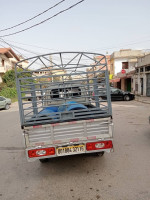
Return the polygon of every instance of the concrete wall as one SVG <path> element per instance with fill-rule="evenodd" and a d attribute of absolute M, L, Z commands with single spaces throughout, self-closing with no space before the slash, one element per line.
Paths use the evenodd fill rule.
<path fill-rule="evenodd" d="M 145 72 L 145 66 L 146 66 L 150 65 L 150 54 L 146 55 L 145 56 L 138 59 L 137 67 L 138 71 L 133 77 L 134 85 L 133 84 L 133 89 L 135 92 L 135 94 L 140 95 L 142 95 L 142 91 L 141 89 L 142 83 L 141 79 L 143 79 L 143 96 L 146 96 L 147 94 L 147 76 L 148 72 Z M 138 84 L 138 91 L 135 91 L 136 84 Z M 140 73 L 140 68 L 143 68 L 143 71 L 141 72 Z"/>
<path fill-rule="evenodd" d="M 147 78 L 145 73 L 139 73 L 133 76 L 133 92 L 137 95 L 142 95 L 142 92 L 141 88 L 142 84 L 141 79 L 143 79 L 143 96 L 147 96 L 146 95 L 147 90 L 146 92 L 147 88 Z M 138 85 L 138 89 L 136 92 L 136 83 Z"/>
<path fill-rule="evenodd" d="M 150 54 L 146 55 L 145 56 L 138 59 L 138 65 L 136 66 L 140 67 L 143 66 L 150 65 Z"/>
<path fill-rule="evenodd" d="M 135 57 L 139 57 L 144 56 L 144 52 L 142 50 L 138 50 L 126 49 L 122 49 L 122 50 L 114 52 L 111 56 L 111 58 L 128 58 L 131 57 L 129 58 Z"/>

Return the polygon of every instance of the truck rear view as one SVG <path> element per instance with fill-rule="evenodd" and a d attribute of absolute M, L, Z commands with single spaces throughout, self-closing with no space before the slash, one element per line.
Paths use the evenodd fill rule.
<path fill-rule="evenodd" d="M 92 153 L 101 155 L 105 152 L 111 152 L 113 149 L 113 131 L 112 112 L 110 94 L 109 81 L 106 57 L 104 55 L 100 54 L 84 52 L 59 52 L 33 57 L 25 60 L 28 66 L 24 68 L 22 63 L 23 61 L 18 62 L 15 67 L 20 117 L 21 127 L 24 135 L 26 155 L 29 161 L 33 161 L 38 159 L 43 162 L 50 158 L 78 154 Z M 103 101 L 103 96 L 108 97 Z"/>

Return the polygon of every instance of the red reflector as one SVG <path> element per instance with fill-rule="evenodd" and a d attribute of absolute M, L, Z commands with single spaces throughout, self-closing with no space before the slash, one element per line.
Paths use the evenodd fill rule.
<path fill-rule="evenodd" d="M 33 128 L 41 128 L 43 126 L 41 125 L 37 125 L 33 126 Z"/>
<path fill-rule="evenodd" d="M 86 146 L 86 150 L 89 151 L 101 149 L 106 149 L 113 148 L 113 145 L 111 140 L 107 141 L 103 141 L 97 142 L 87 143 Z"/>
<path fill-rule="evenodd" d="M 35 149 L 29 150 L 28 153 L 29 158 L 38 157 L 44 156 L 55 155 L 55 148 L 53 147 L 49 147 L 51 148 L 47 148 Z"/>

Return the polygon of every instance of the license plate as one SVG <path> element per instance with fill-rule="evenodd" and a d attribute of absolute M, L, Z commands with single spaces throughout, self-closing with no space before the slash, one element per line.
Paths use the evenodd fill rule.
<path fill-rule="evenodd" d="M 85 145 L 75 145 L 77 146 L 72 146 L 62 147 L 58 147 L 56 150 L 57 155 L 60 156 L 67 155 L 71 155 L 75 154 L 84 153 L 85 151 Z"/>

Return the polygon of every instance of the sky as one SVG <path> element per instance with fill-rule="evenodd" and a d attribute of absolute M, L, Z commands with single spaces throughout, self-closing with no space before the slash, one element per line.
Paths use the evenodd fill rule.
<path fill-rule="evenodd" d="M 150 14 L 150 1 L 148 0 L 86 0 L 82 3 L 71 9 L 40 25 L 21 33 L 10 36 L 4 37 L 4 35 L 13 33 L 31 26 L 50 17 L 81 0 L 66 0 L 55 8 L 50 10 L 37 18 L 27 23 L 7 31 L 0 31 L 0 39 L 4 39 L 7 43 L 17 46 L 17 50 L 25 56 L 30 57 L 36 54 L 42 54 L 61 51 L 87 51 L 105 54 L 110 54 L 121 49 L 150 49 L 150 28 L 149 24 Z M 62 0 L 24 0 L 26 1 L 14 0 L 4 1 L 0 0 L 1 9 L 0 16 L 1 21 L 0 26 L 0 30 L 7 28 L 22 22 L 42 12 L 48 8 L 61 1 Z M 8 47 L 8 44 L 0 42 L 0 45 Z M 18 47 L 27 50 L 18 49 Z"/>

